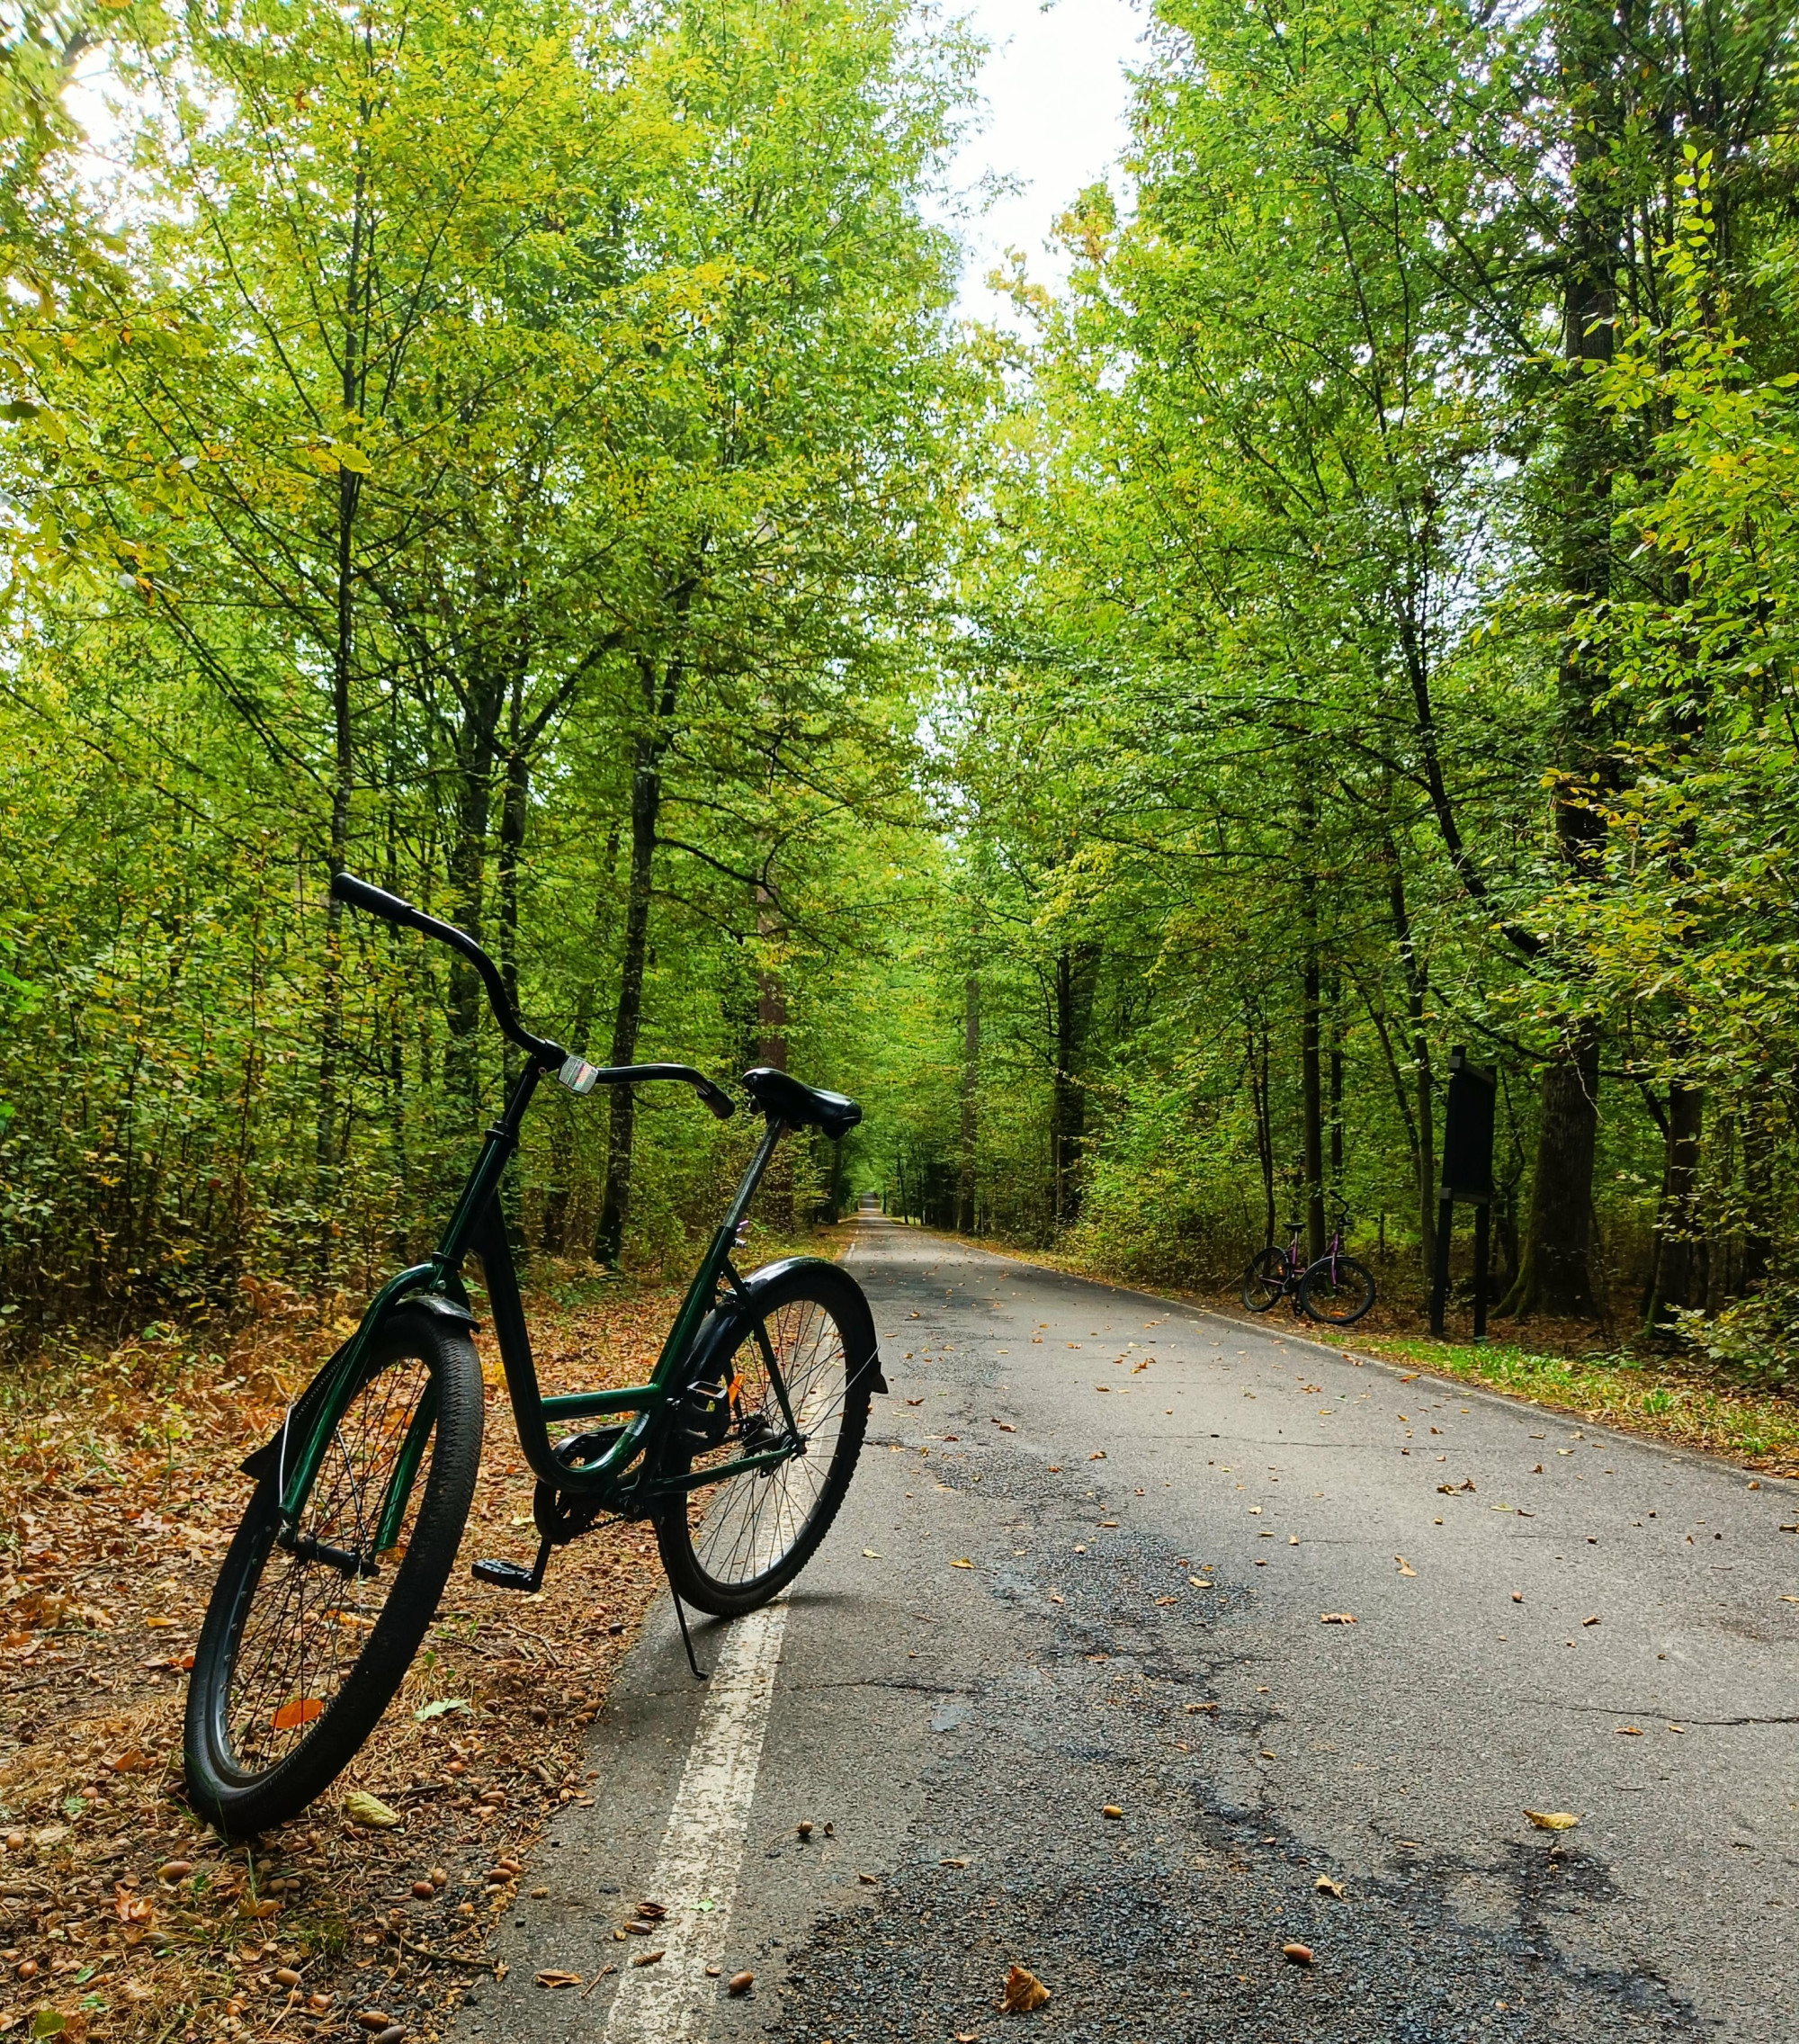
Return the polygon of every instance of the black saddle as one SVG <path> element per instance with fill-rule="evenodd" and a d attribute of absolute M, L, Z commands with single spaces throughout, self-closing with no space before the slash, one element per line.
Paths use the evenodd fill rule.
<path fill-rule="evenodd" d="M 743 1075 L 742 1083 L 755 1105 L 771 1117 L 795 1126 L 817 1125 L 834 1141 L 839 1140 L 863 1119 L 860 1105 L 846 1096 L 807 1086 L 778 1068 L 755 1068 Z"/>

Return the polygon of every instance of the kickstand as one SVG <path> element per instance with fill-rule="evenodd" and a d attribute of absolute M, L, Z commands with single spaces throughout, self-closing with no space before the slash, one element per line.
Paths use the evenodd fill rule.
<path fill-rule="evenodd" d="M 670 1590 L 690 1667 L 694 1679 L 703 1681 L 708 1679 L 697 1663 L 682 1599 L 671 1582 Z"/>

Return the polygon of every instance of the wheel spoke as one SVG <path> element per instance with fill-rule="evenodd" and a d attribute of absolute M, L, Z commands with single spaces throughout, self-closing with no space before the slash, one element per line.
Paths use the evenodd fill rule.
<path fill-rule="evenodd" d="M 335 1430 L 296 1531 L 299 1537 L 376 1562 L 376 1573 L 347 1575 L 331 1564 L 282 1548 L 271 1535 L 233 1641 L 225 1705 L 225 1728 L 235 1765 L 250 1776 L 266 1772 L 303 1744 L 359 1660 L 372 1622 L 390 1591 L 395 1569 L 376 1559 L 375 1545 L 389 1489 L 431 1376 L 423 1362 L 402 1358 L 381 1370 L 358 1393 Z M 419 1502 L 416 1483 L 394 1550 L 402 1551 Z"/>

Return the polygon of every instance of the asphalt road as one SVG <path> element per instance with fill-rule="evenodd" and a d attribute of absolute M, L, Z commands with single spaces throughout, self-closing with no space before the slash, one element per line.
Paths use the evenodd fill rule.
<path fill-rule="evenodd" d="M 1252 1325 L 1074 1279 L 885 1224 L 864 1223 L 848 1260 L 873 1299 L 889 1384 L 845 1511 L 818 1559 L 765 1624 L 698 1630 L 712 1683 L 690 1681 L 666 1602 L 594 1733 L 596 1805 L 559 1817 L 503 1948 L 512 1970 L 459 2020 L 461 2044 L 571 2037 L 613 2044 L 1043 2038 L 1116 2044 L 1187 2040 L 1429 2044 L 1452 2039 L 1799 2038 L 1798 1535 L 1799 1492 L 1692 1457 L 1303 1342 L 1289 1320 Z M 620 1927 L 643 1896 L 668 1903 L 655 1968 Z M 1029 2018 L 998 2012 L 1009 1964 L 1037 1974 L 1052 1999 Z M 538 1970 L 611 1966 L 589 1998 L 537 1986 Z M 1572 1830 L 1534 1829 L 1524 1810 L 1578 1814 Z"/>

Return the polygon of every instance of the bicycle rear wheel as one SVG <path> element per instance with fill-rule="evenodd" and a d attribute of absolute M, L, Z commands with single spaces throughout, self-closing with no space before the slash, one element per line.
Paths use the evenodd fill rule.
<path fill-rule="evenodd" d="M 744 1473 L 689 1493 L 661 1511 L 657 1529 L 662 1558 L 673 1589 L 686 1603 L 713 1615 L 736 1618 L 765 1603 L 795 1577 L 817 1550 L 842 1503 L 864 1442 L 874 1370 L 852 1378 L 845 1331 L 846 1291 L 855 1281 L 830 1266 L 810 1264 L 783 1275 L 756 1298 L 758 1321 L 750 1322 L 719 1374 L 730 1389 L 729 1430 L 718 1446 L 685 1457 L 683 1467 L 694 1475 L 779 1444 L 790 1435 L 756 1327 L 765 1333 L 803 1444 L 801 1450 L 766 1468 Z"/>
<path fill-rule="evenodd" d="M 1246 1269 L 1241 1281 L 1240 1295 L 1245 1305 L 1252 1312 L 1267 1312 L 1286 1293 L 1288 1268 L 1284 1252 L 1276 1247 L 1269 1246 L 1259 1252 Z"/>
<path fill-rule="evenodd" d="M 1300 1286 L 1300 1309 L 1313 1318 L 1335 1325 L 1349 1325 L 1364 1315 L 1374 1304 L 1376 1294 L 1375 1281 L 1366 1269 L 1355 1260 L 1341 1255 L 1321 1259 L 1309 1268 Z"/>
<path fill-rule="evenodd" d="M 420 1308 L 400 1308 L 378 1333 L 362 1381 L 334 1432 L 291 1544 L 282 1543 L 278 1482 L 259 1482 L 221 1567 L 195 1653 L 185 1718 L 185 1785 L 193 1807 L 228 1836 L 246 1836 L 291 1818 L 326 1788 L 361 1746 L 402 1681 L 453 1564 L 478 1473 L 485 1406 L 478 1357 L 468 1333 Z M 398 1525 L 382 1528 L 391 1481 L 414 1453 L 419 1457 Z"/>

